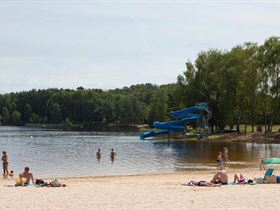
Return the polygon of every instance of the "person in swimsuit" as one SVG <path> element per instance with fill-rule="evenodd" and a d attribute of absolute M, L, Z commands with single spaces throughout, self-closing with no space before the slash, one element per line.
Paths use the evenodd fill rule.
<path fill-rule="evenodd" d="M 224 185 L 228 184 L 228 178 L 227 174 L 225 170 L 221 171 L 220 171 L 215 174 L 213 178 L 210 182 L 216 184 L 220 184 Z"/>
<path fill-rule="evenodd" d="M 115 156 L 117 155 L 114 151 L 114 149 L 111 149 L 110 157 L 112 162 L 115 160 Z"/>
<path fill-rule="evenodd" d="M 261 157 L 260 164 L 260 170 L 265 170 L 266 168 L 264 164 L 264 157 Z"/>
<path fill-rule="evenodd" d="M 2 158 L 1 159 L 3 163 L 3 178 L 7 178 L 9 173 L 8 168 L 8 157 L 6 151 L 3 151 L 2 154 Z"/>
<path fill-rule="evenodd" d="M 234 177 L 234 182 L 232 183 L 236 183 L 243 184 L 247 183 L 247 179 L 245 179 L 245 178 L 241 173 L 239 177 L 236 173 Z"/>
<path fill-rule="evenodd" d="M 216 184 L 205 181 L 200 181 L 198 182 L 194 181 L 190 181 L 188 184 L 188 186 L 196 186 L 211 187 L 219 187 L 222 185 L 220 184 Z"/>
<path fill-rule="evenodd" d="M 222 157 L 222 152 L 219 152 L 217 158 L 217 164 L 218 162 L 217 169 L 218 169 L 223 167 L 224 161 Z"/>
<path fill-rule="evenodd" d="M 9 174 L 9 178 L 12 179 L 13 179 L 14 173 L 12 169 Z"/>
<path fill-rule="evenodd" d="M 96 154 L 96 157 L 98 161 L 99 162 L 101 158 L 101 151 L 99 147 L 98 150 Z"/>
<path fill-rule="evenodd" d="M 228 162 L 229 160 L 228 156 L 229 152 L 228 148 L 226 147 L 224 147 L 223 149 L 222 156 L 222 160 L 223 158 L 224 162 Z"/>
<path fill-rule="evenodd" d="M 25 167 L 24 170 L 24 172 L 20 174 L 19 173 L 19 177 L 21 180 L 22 185 L 26 184 L 28 185 L 30 184 L 30 180 L 31 180 L 33 185 L 35 183 L 34 180 L 33 175 L 30 171 L 29 173 L 29 167 Z M 25 183 L 23 180 L 25 177 L 27 181 Z"/>

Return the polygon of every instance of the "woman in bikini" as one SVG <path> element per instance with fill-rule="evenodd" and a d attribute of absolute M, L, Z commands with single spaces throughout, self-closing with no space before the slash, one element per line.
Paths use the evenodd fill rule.
<path fill-rule="evenodd" d="M 234 177 L 234 182 L 232 183 L 236 183 L 243 184 L 247 183 L 247 180 L 241 173 L 239 177 L 236 173 Z"/>

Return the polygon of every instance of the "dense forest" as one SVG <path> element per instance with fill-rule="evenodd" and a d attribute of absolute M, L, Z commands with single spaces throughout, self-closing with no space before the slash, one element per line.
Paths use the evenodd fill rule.
<path fill-rule="evenodd" d="M 177 77 L 177 81 L 172 84 L 158 86 L 151 84 L 140 84 L 113 90 L 87 89 L 79 86 L 76 90 L 66 89 L 33 90 L 14 93 L 0 94 L 0 122 L 4 125 L 20 125 L 28 123 L 52 123 L 81 124 L 85 125 L 93 123 L 111 124 L 150 124 L 155 120 L 169 120 L 168 112 L 180 108 L 192 106 L 197 102 L 208 102 L 213 111 L 213 117 L 210 122 L 212 129 L 223 130 L 226 125 L 239 127 L 240 124 L 250 125 L 253 131 L 255 125 L 260 124 L 265 125 L 265 131 L 271 131 L 273 124 L 280 124 L 280 39 L 276 37 L 270 37 L 261 45 L 249 42 L 236 46 L 229 50 L 212 49 L 200 52 L 195 60 L 186 62 L 186 71 Z"/>

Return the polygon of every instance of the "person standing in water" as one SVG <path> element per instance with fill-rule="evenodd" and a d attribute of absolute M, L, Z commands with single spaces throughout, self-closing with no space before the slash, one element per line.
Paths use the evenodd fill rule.
<path fill-rule="evenodd" d="M 222 157 L 222 152 L 219 152 L 217 158 L 217 162 L 218 166 L 217 164 L 217 170 L 219 168 L 223 168 L 224 162 L 223 158 Z"/>
<path fill-rule="evenodd" d="M 7 178 L 9 173 L 8 168 L 8 157 L 6 151 L 3 151 L 2 154 L 2 158 L 1 159 L 3 163 L 3 178 Z"/>
<path fill-rule="evenodd" d="M 98 150 L 96 154 L 96 157 L 98 161 L 99 163 L 101 159 L 101 151 L 99 147 Z"/>
<path fill-rule="evenodd" d="M 111 149 L 110 157 L 112 162 L 115 160 L 115 156 L 117 155 L 114 151 L 114 149 Z"/>

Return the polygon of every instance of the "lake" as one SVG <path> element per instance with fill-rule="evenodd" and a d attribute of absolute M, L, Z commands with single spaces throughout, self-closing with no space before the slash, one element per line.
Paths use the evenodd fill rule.
<path fill-rule="evenodd" d="M 58 177 L 91 176 L 122 175 L 150 173 L 171 172 L 178 171 L 208 169 L 215 169 L 217 153 L 225 146 L 229 148 L 230 167 L 240 168 L 245 167 L 256 167 L 261 157 L 277 156 L 280 151 L 280 144 L 272 144 L 204 142 L 191 141 L 183 142 L 178 141 L 169 143 L 165 141 L 156 140 L 152 141 L 146 140 L 139 140 L 138 136 L 110 133 L 82 132 L 71 132 L 51 130 L 34 129 L 23 127 L 14 127 L 2 126 L 0 129 L 0 150 L 7 151 L 9 162 L 9 169 L 14 170 L 17 175 L 26 166 L 30 167 L 32 172 L 38 177 Z M 118 155 L 114 162 L 111 162 L 109 154 L 112 147 Z M 99 147 L 102 153 L 102 157 L 100 163 L 96 159 L 96 152 Z"/>

